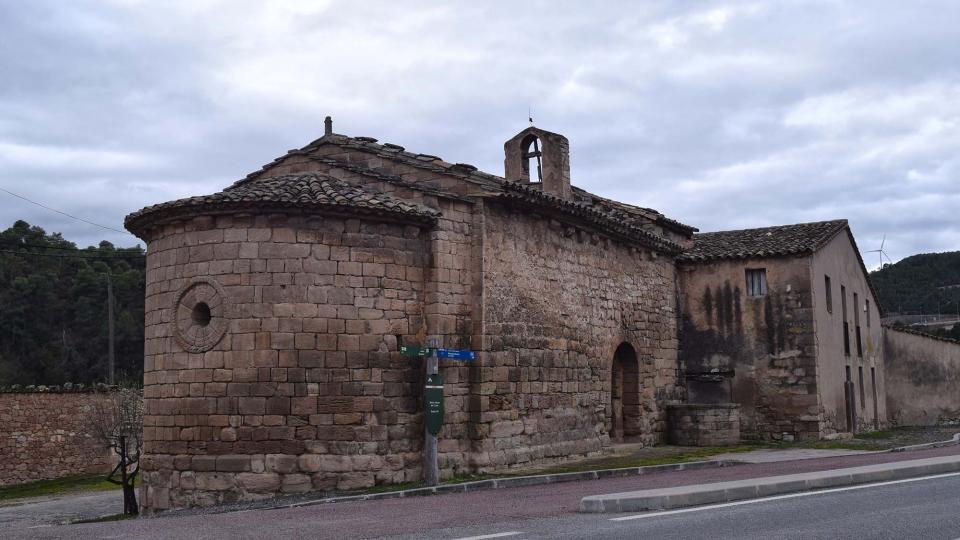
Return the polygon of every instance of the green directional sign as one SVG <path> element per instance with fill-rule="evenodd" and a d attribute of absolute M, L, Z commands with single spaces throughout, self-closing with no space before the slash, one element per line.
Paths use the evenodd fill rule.
<path fill-rule="evenodd" d="M 418 346 L 401 346 L 400 351 L 401 355 L 406 356 L 414 356 L 423 357 L 431 355 L 431 350 L 432 349 Z"/>
<path fill-rule="evenodd" d="M 442 377 L 438 374 L 432 374 L 427 377 L 424 394 L 425 412 L 425 419 L 427 430 L 431 435 L 437 435 L 441 429 L 443 424 L 444 408 L 443 385 Z"/>

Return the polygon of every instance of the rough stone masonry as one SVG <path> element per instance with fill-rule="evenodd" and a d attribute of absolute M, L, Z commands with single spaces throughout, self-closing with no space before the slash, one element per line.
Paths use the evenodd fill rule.
<path fill-rule="evenodd" d="M 346 490 L 421 478 L 423 361 L 399 355 L 401 344 L 422 345 L 434 337 L 444 347 L 476 350 L 475 362 L 441 361 L 447 409 L 439 446 L 441 477 L 525 466 L 597 453 L 619 438 L 655 444 L 666 438 L 666 406 L 684 398 L 677 374 L 677 291 L 674 261 L 696 230 L 653 211 L 601 198 L 570 185 L 569 146 L 564 137 L 531 126 L 505 144 L 506 179 L 370 138 L 335 135 L 329 125 L 324 137 L 289 153 L 218 193 L 151 206 L 127 217 L 126 227 L 148 242 L 145 365 L 145 447 L 142 505 L 149 511 L 315 490 Z"/>

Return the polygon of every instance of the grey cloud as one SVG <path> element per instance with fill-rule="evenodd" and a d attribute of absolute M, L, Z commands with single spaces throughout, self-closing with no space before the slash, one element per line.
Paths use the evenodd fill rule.
<path fill-rule="evenodd" d="M 371 136 L 500 174 L 502 142 L 525 125 L 528 105 L 541 127 L 566 134 L 571 141 L 574 183 L 600 194 L 651 207 L 705 230 L 848 217 L 863 250 L 872 249 L 886 233 L 888 251 L 895 259 L 917 252 L 960 249 L 960 228 L 953 219 L 960 205 L 956 176 L 960 162 L 960 78 L 955 67 L 960 36 L 954 30 L 960 7 L 950 2 L 874 2 L 863 4 L 829 1 L 603 4 L 532 2 L 402 4 L 391 2 L 116 1 L 65 3 L 51 0 L 0 5 L 0 185 L 56 207 L 118 228 L 124 214 L 159 201 L 212 191 L 321 134 L 323 115 L 333 115 L 337 132 Z M 6 197 L 0 205 L 0 226 L 22 217 L 85 245 L 106 238 L 126 246 L 137 240 L 70 221 Z"/>

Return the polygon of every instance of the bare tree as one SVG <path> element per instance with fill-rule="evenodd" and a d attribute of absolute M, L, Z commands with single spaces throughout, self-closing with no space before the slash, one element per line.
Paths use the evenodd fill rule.
<path fill-rule="evenodd" d="M 124 514 L 138 514 L 138 507 L 134 486 L 139 470 L 139 460 L 142 452 L 143 434 L 143 403 L 141 390 L 135 388 L 122 387 L 110 393 L 107 399 L 95 403 L 90 414 L 90 427 L 93 434 L 116 453 L 118 457 L 118 463 L 106 480 L 123 487 Z"/>

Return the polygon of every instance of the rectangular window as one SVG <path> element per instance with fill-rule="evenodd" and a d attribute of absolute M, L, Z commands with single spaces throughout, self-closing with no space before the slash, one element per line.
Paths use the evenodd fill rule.
<path fill-rule="evenodd" d="M 869 300 L 865 300 L 865 309 L 864 307 L 865 313 L 866 323 L 867 327 L 871 327 L 871 317 L 870 302 Z"/>
<path fill-rule="evenodd" d="M 860 407 L 861 409 L 865 407 L 867 403 L 867 397 L 863 390 L 863 365 L 858 368 L 860 371 Z"/>
<path fill-rule="evenodd" d="M 844 352 L 845 356 L 850 357 L 850 349 L 849 328 L 849 324 L 846 320 L 842 323 L 843 325 L 843 340 Z"/>
<path fill-rule="evenodd" d="M 844 354 L 849 357 L 850 355 L 850 332 L 849 323 L 847 317 L 847 312 L 846 291 L 845 286 L 841 285 L 840 290 L 841 298 L 843 337 L 843 344 Z"/>
<path fill-rule="evenodd" d="M 841 296 L 842 316 L 844 321 L 848 320 L 847 319 L 847 312 L 846 291 L 845 286 L 841 284 L 840 291 Z"/>
<path fill-rule="evenodd" d="M 746 269 L 746 280 L 747 296 L 754 297 L 764 296 L 767 292 L 767 287 L 765 269 L 761 268 L 762 269 Z"/>
<path fill-rule="evenodd" d="M 831 281 L 830 277 L 825 275 L 825 289 L 826 307 L 828 312 L 832 314 L 832 290 Z"/>
<path fill-rule="evenodd" d="M 861 330 L 860 323 L 860 312 L 859 295 L 853 292 L 854 314 L 856 349 L 860 358 L 863 355 L 862 350 Z"/>

